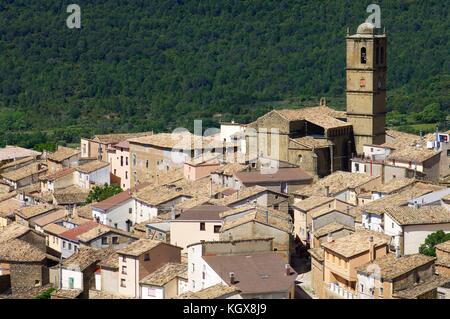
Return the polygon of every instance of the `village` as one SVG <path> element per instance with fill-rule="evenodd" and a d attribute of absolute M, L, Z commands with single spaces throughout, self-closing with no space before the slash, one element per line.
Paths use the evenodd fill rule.
<path fill-rule="evenodd" d="M 40 152 L 11 145 L 0 149 L 0 299 L 50 298 L 57 299 L 450 299 L 450 240 L 434 245 L 432 254 L 420 253 L 429 235 L 450 232 L 450 131 L 416 135 L 386 128 L 386 101 L 387 35 L 368 22 L 359 25 L 354 35 L 347 34 L 347 111 L 336 111 L 323 97 L 315 107 L 272 110 L 251 123 L 222 123 L 217 134 L 202 136 L 187 132 L 163 133 L 146 132 L 97 135 L 81 139 L 78 148 L 59 146 L 55 152 Z M 122 191 L 103 200 L 88 202 L 93 189 L 117 185 Z"/>

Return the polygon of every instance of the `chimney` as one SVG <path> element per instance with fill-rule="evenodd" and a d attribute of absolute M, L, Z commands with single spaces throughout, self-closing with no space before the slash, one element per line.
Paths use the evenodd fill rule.
<path fill-rule="evenodd" d="M 325 186 L 325 196 L 328 197 L 330 196 L 330 188 L 327 184 L 327 186 Z"/>
<path fill-rule="evenodd" d="M 327 236 L 327 242 L 330 243 L 334 241 L 334 240 L 331 233 L 328 233 Z"/>
<path fill-rule="evenodd" d="M 72 216 L 77 217 L 78 217 L 77 205 L 76 207 L 76 205 L 73 207 Z"/>
<path fill-rule="evenodd" d="M 289 264 L 285 264 L 285 272 L 286 276 L 290 276 L 291 274 L 291 268 Z"/>
<path fill-rule="evenodd" d="M 209 195 L 211 199 L 213 195 L 213 184 L 212 177 L 210 177 L 210 193 Z"/>
<path fill-rule="evenodd" d="M 230 284 L 234 285 L 236 283 L 235 278 L 235 276 L 234 272 L 230 272 L 229 274 Z"/>
<path fill-rule="evenodd" d="M 369 236 L 368 240 L 369 242 L 369 256 L 370 262 L 373 262 L 375 259 L 375 246 L 373 236 Z"/>
<path fill-rule="evenodd" d="M 396 258 L 400 258 L 401 256 L 400 247 L 397 246 L 395 250 L 395 256 Z"/>

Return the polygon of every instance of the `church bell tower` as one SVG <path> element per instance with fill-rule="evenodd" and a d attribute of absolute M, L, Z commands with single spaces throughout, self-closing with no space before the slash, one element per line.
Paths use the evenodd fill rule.
<path fill-rule="evenodd" d="M 385 143 L 386 109 L 386 105 L 387 43 L 386 35 L 370 23 L 366 22 L 359 26 L 355 35 L 347 35 L 346 72 L 346 84 L 347 116 L 348 120 L 353 126 L 356 150 L 357 154 L 363 154 L 363 144 L 373 144 L 377 145 Z"/>

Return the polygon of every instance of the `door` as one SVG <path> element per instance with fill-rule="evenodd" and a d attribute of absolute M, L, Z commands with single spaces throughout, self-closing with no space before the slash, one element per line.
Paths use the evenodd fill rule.
<path fill-rule="evenodd" d="M 69 277 L 69 289 L 74 289 L 74 279 L 73 277 Z"/>

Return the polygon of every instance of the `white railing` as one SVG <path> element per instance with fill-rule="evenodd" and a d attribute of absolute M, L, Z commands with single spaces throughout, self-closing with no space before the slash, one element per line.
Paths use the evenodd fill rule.
<path fill-rule="evenodd" d="M 329 288 L 330 291 L 344 298 L 345 299 L 356 299 L 356 296 L 351 292 L 343 288 L 336 283 L 330 283 L 328 288 Z"/>

